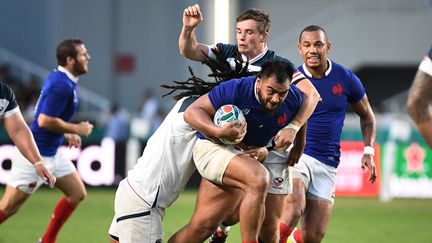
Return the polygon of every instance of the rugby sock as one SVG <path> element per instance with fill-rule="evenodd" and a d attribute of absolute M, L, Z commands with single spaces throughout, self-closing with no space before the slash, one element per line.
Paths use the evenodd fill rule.
<path fill-rule="evenodd" d="M 55 208 L 52 215 L 50 222 L 46 231 L 42 238 L 42 242 L 45 243 L 55 243 L 58 233 L 65 222 L 76 208 L 76 205 L 73 205 L 67 201 L 65 197 L 63 197 L 58 203 Z"/>
<path fill-rule="evenodd" d="M 280 231 L 280 238 L 279 243 L 286 243 L 288 238 L 292 232 L 294 230 L 292 229 L 287 225 L 283 223 L 280 223 L 279 229 Z"/>
<path fill-rule="evenodd" d="M 301 235 L 301 231 L 299 227 L 298 229 L 296 229 L 293 233 L 293 237 L 297 243 L 303 243 L 302 237 Z"/>
<path fill-rule="evenodd" d="M 5 212 L 0 211 L 0 224 L 5 221 L 7 217 L 6 216 L 4 213 Z"/>

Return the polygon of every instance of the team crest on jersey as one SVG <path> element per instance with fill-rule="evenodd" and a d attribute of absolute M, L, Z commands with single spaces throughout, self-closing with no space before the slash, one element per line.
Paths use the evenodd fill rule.
<path fill-rule="evenodd" d="M 336 84 L 338 85 L 333 86 L 332 90 L 333 94 L 340 96 L 342 95 L 343 91 L 343 89 L 340 83 Z"/>
<path fill-rule="evenodd" d="M 277 177 L 273 179 L 273 188 L 282 188 L 282 184 L 284 181 L 285 180 L 281 177 Z"/>
<path fill-rule="evenodd" d="M 250 110 L 249 108 L 244 108 L 240 110 L 244 113 L 242 114 L 246 115 L 249 114 Z"/>
<path fill-rule="evenodd" d="M 277 124 L 280 126 L 285 125 L 287 121 L 287 114 L 285 113 L 282 115 L 280 115 L 277 121 Z"/>

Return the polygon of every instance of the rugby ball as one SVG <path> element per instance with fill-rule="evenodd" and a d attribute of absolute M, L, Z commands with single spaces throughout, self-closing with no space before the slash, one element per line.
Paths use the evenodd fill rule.
<path fill-rule="evenodd" d="M 220 127 L 224 125 L 225 123 L 230 122 L 238 121 L 243 122 L 245 121 L 245 118 L 242 112 L 237 106 L 230 104 L 226 105 L 224 105 L 219 108 L 218 109 L 215 114 L 213 120 L 216 125 Z M 220 141 L 225 144 L 235 144 L 234 142 L 224 139 L 220 138 Z"/>

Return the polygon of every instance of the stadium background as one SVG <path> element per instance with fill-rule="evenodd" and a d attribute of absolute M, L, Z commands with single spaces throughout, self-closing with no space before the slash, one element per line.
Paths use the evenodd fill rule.
<path fill-rule="evenodd" d="M 418 218 L 411 223 L 420 224 L 425 217 L 432 214 L 430 199 L 432 195 L 432 151 L 426 147 L 407 116 L 405 104 L 407 92 L 419 62 L 431 46 L 432 0 L 381 0 L 347 1 L 329 0 L 257 1 L 233 0 L 228 2 L 228 41 L 235 42 L 235 16 L 245 8 L 256 7 L 269 12 L 272 22 L 270 33 L 269 47 L 298 64 L 302 63 L 296 48 L 299 31 L 308 24 L 318 24 L 326 29 L 332 45 L 330 58 L 352 69 L 362 79 L 377 117 L 377 147 L 381 151 L 377 159 L 380 164 L 381 177 L 375 186 L 369 188 L 358 166 L 360 149 L 349 142 L 362 140 L 357 117 L 348 113 L 342 138 L 346 147 L 338 177 L 338 196 L 350 196 L 341 200 L 341 209 L 337 203 L 327 238 L 328 242 L 344 242 L 352 236 L 359 240 L 371 242 L 429 242 L 427 231 L 423 232 L 418 240 L 409 240 L 419 229 L 409 230 L 409 217 Z M 56 66 L 54 49 L 61 39 L 78 36 L 84 40 L 92 58 L 89 73 L 80 78 L 81 105 L 77 120 L 88 119 L 96 124 L 94 133 L 84 141 L 84 150 L 70 152 L 90 190 L 88 204 L 83 204 L 82 213 L 73 216 L 79 225 L 86 221 L 86 212 L 96 205 L 104 205 L 100 218 L 95 217 L 94 224 L 107 228 L 111 216 L 115 185 L 138 158 L 148 136 L 149 124 L 141 119 L 137 109 L 143 91 L 152 92 L 165 112 L 174 102 L 169 98 L 159 98 L 165 91 L 158 87 L 160 83 L 186 79 L 189 75 L 187 69 L 190 65 L 196 73 L 204 78 L 209 71 L 201 65 L 187 60 L 179 55 L 177 41 L 181 26 L 181 14 L 184 7 L 195 3 L 195 1 L 173 1 L 165 0 L 154 2 L 134 0 L 122 1 L 110 0 L 77 1 L 53 0 L 17 0 L 0 2 L 0 37 L 0 66 L 8 66 L 11 77 L 23 83 L 34 76 L 41 86 L 49 69 Z M 9 234 L 0 234 L 0 242 L 29 242 L 25 236 L 10 230 L 25 226 L 24 221 L 31 215 L 31 221 L 43 223 L 53 205 L 42 201 L 59 195 L 42 190 L 41 195 L 24 206 L 23 211 L 0 227 L 0 232 Z M 123 115 L 130 123 L 130 137 L 126 142 L 116 143 L 104 138 L 108 109 L 113 102 L 119 104 Z M 197 30 L 198 40 L 205 43 L 214 43 L 219 35 L 215 33 L 215 2 L 220 0 L 197 1 L 203 10 L 204 21 Z M 10 165 L 10 141 L 2 127 L 0 133 L 0 184 L 6 182 Z M 381 231 L 373 227 L 359 233 L 344 228 L 346 223 L 337 224 L 339 218 L 352 217 L 357 219 L 360 228 L 371 223 L 357 218 L 368 217 L 375 223 L 383 222 Z M 178 223 L 167 229 L 167 236 L 182 225 L 169 216 L 177 211 L 190 212 L 177 217 L 186 221 L 191 212 L 179 207 L 180 202 L 167 212 L 169 221 Z M 77 229 L 70 227 L 62 231 L 64 242 L 76 242 L 67 236 L 87 232 L 85 227 Z M 97 229 L 92 242 L 100 242 L 105 236 L 105 229 Z M 406 238 L 395 228 L 385 228 L 385 222 L 398 222 Z M 42 207 L 49 209 L 38 219 L 32 219 L 34 210 Z M 195 174 L 189 186 L 193 189 L 200 177 Z M 193 210 L 193 190 L 188 200 L 187 207 Z M 386 209 L 395 208 L 395 214 L 385 214 Z M 409 212 L 415 205 L 422 213 Z M 371 209 L 383 209 L 366 214 Z M 332 235 L 332 229 L 340 229 Z M 382 240 L 370 240 L 375 236 Z M 396 235 L 390 240 L 389 235 Z"/>

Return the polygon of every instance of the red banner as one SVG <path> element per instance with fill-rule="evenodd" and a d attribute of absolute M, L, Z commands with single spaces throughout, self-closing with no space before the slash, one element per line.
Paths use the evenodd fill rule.
<path fill-rule="evenodd" d="M 363 155 L 363 150 L 364 146 L 363 142 L 345 141 L 341 141 L 341 154 L 340 163 L 338 167 L 336 181 L 336 196 L 365 197 L 375 197 L 379 196 L 380 188 L 380 163 L 381 165 L 380 156 L 380 149 L 379 145 L 375 144 L 375 156 L 374 156 L 376 168 L 377 178 L 373 184 L 368 181 L 370 174 L 369 169 L 361 170 L 361 159 Z"/>

